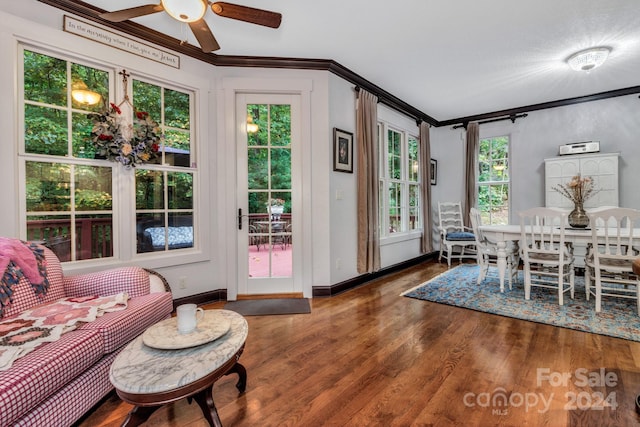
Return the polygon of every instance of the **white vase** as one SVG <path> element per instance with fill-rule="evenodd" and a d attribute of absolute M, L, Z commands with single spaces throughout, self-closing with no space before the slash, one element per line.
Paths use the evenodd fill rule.
<path fill-rule="evenodd" d="M 282 214 L 284 211 L 284 206 L 280 205 L 278 206 L 269 206 L 268 208 L 268 212 L 272 215 L 282 215 Z"/>

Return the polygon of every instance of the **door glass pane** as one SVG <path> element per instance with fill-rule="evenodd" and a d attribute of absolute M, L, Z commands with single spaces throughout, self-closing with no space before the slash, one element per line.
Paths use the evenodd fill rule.
<path fill-rule="evenodd" d="M 248 270 L 250 278 L 292 277 L 292 242 L 291 179 L 291 105 L 251 104 L 247 107 L 247 117 L 259 128 L 254 132 L 247 131 L 247 157 L 249 213 Z"/>

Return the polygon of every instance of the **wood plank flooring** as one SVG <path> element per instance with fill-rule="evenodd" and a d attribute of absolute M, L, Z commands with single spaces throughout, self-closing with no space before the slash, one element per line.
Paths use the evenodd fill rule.
<path fill-rule="evenodd" d="M 640 343 L 601 336 L 452 307 L 398 296 L 401 292 L 419 284 L 446 270 L 446 265 L 431 261 L 388 276 L 331 298 L 312 299 L 312 314 L 248 317 L 249 334 L 241 361 L 248 371 L 247 391 L 241 396 L 235 388 L 236 375 L 225 377 L 214 385 L 214 400 L 224 426 L 446 426 L 450 425 L 481 426 L 627 426 L 638 425 L 640 419 L 635 410 L 635 398 L 640 392 Z M 198 406 L 183 400 L 157 410 L 145 425 L 197 427 L 207 425 Z M 80 422 L 79 426 L 120 426 L 131 408 L 113 393 Z M 221 308 L 225 303 L 214 303 L 204 308 Z M 609 386 L 603 385 L 602 372 L 609 378 Z"/>

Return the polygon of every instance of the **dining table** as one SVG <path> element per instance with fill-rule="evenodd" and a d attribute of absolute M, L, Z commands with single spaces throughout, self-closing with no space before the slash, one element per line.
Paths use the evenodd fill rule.
<path fill-rule="evenodd" d="M 497 249 L 497 264 L 500 282 L 500 289 L 504 289 L 504 283 L 507 266 L 507 258 L 506 247 L 509 242 L 520 242 L 522 234 L 520 225 L 506 224 L 508 225 L 482 225 L 478 227 L 488 239 L 496 243 Z M 579 228 L 565 227 L 565 242 L 568 242 L 585 246 L 593 241 L 593 230 L 590 228 Z M 640 229 L 624 229 L 620 231 L 622 237 L 628 237 L 631 232 L 634 237 L 634 244 L 640 244 Z M 617 232 L 616 228 L 604 227 L 596 227 L 596 237 L 604 239 L 605 235 L 611 235 Z"/>

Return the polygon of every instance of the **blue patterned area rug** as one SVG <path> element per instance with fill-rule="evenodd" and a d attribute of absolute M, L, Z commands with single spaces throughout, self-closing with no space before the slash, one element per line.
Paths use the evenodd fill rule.
<path fill-rule="evenodd" d="M 497 268 L 490 267 L 486 279 L 478 286 L 476 282 L 479 272 L 478 265 L 461 265 L 401 294 L 402 296 L 456 306 L 499 315 L 572 329 L 636 341 L 640 341 L 640 317 L 637 313 L 636 301 L 632 299 L 604 297 L 602 301 L 602 312 L 595 313 L 595 296 L 586 301 L 584 286 L 584 278 L 580 276 L 575 277 L 575 298 L 571 301 L 570 294 L 565 294 L 564 305 L 559 307 L 557 290 L 532 287 L 530 300 L 524 300 L 523 272 L 519 272 L 519 283 L 513 283 L 513 289 L 509 290 L 508 283 L 505 279 L 505 292 L 500 294 Z"/>

